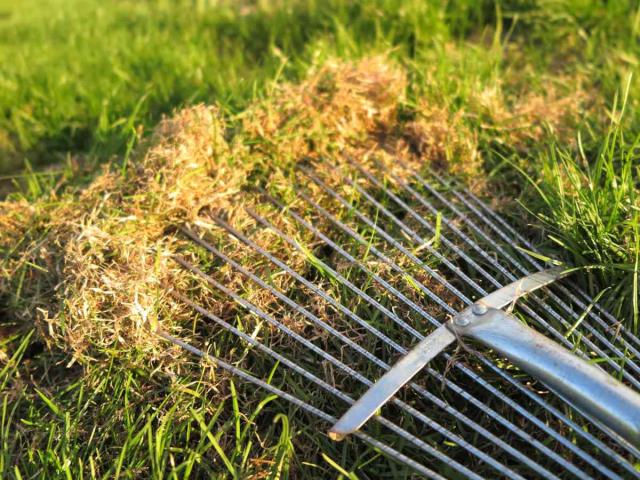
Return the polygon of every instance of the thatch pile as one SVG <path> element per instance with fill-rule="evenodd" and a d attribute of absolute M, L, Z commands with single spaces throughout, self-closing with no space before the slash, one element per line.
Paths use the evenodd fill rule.
<path fill-rule="evenodd" d="M 161 351 L 153 330 L 161 321 L 165 330 L 174 331 L 191 316 L 190 310 L 167 294 L 167 286 L 178 288 L 187 284 L 189 276 L 170 259 L 179 242 L 172 232 L 175 225 L 198 222 L 204 208 L 221 213 L 239 227 L 251 223 L 242 207 L 256 202 L 256 196 L 244 190 L 257 180 L 286 196 L 291 186 L 292 167 L 299 161 L 316 160 L 315 167 L 343 165 L 345 156 L 403 174 L 396 158 L 413 167 L 425 161 L 472 178 L 481 166 L 476 132 L 467 125 L 464 112 L 452 113 L 424 98 L 401 117 L 399 111 L 408 109 L 405 103 L 407 80 L 402 68 L 380 57 L 353 63 L 331 63 L 312 70 L 302 84 L 277 86 L 269 97 L 259 102 L 234 119 L 224 119 L 216 107 L 192 106 L 161 122 L 150 139 L 138 148 L 125 173 L 110 164 L 87 188 L 31 203 L 7 201 L 0 204 L 0 250 L 4 259 L 0 267 L 0 299 L 17 325 L 35 324 L 43 339 L 82 361 L 135 350 L 158 356 Z M 500 127 L 510 118 L 486 91 L 477 101 L 486 117 L 496 116 Z M 514 115 L 539 122 L 536 108 L 521 106 Z M 274 238 L 256 236 L 255 240 L 267 246 Z M 553 118 L 560 120 L 570 113 L 568 107 Z M 294 234 L 292 225 L 281 224 L 282 229 Z M 230 277 L 230 283 L 243 281 L 238 277 Z"/>

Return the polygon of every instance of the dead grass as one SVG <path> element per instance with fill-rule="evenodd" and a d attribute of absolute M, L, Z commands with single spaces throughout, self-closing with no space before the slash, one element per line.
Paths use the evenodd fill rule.
<path fill-rule="evenodd" d="M 580 79 L 559 76 L 545 78 L 542 92 L 524 89 L 518 93 L 510 95 L 504 93 L 505 86 L 499 83 L 483 89 L 472 100 L 470 107 L 473 111 L 473 115 L 480 119 L 480 128 L 490 131 L 495 142 L 506 145 L 518 151 L 522 151 L 534 144 L 552 136 L 556 137 L 561 143 L 572 144 L 575 140 L 575 130 L 585 112 L 594 108 L 594 94 L 587 90 Z"/>
<path fill-rule="evenodd" d="M 195 219 L 202 207 L 214 204 L 225 205 L 237 191 L 244 174 L 241 162 L 233 166 L 228 163 L 234 149 L 222 137 L 224 127 L 215 109 L 201 106 L 185 110 L 161 124 L 132 165 L 133 170 L 124 176 L 108 167 L 86 190 L 52 202 L 50 198 L 32 208 L 41 214 L 24 215 L 25 204 L 5 202 L 2 223 L 13 225 L 13 235 L 2 235 L 2 244 L 6 249 L 17 234 L 30 239 L 4 263 L 3 278 L 5 282 L 25 271 L 26 287 L 21 293 L 22 310 L 15 313 L 23 320 L 33 321 L 47 341 L 85 360 L 107 351 L 140 350 L 155 353 L 156 342 L 150 332 L 161 311 L 166 318 L 180 319 L 185 309 L 169 299 L 161 286 L 165 284 L 181 285 L 184 275 L 169 258 L 175 240 L 164 233 L 170 225 Z M 43 284 L 52 286 L 53 290 L 41 288 Z"/>
<path fill-rule="evenodd" d="M 329 184 L 345 192 L 342 174 L 353 170 L 349 158 L 376 172 L 406 176 L 406 167 L 415 168 L 428 163 L 472 179 L 483 163 L 477 147 L 477 133 L 465 124 L 465 112 L 452 113 L 425 98 L 417 104 L 410 121 L 399 120 L 398 111 L 404 105 L 407 80 L 403 70 L 382 56 L 351 63 L 334 62 L 312 69 L 306 82 L 274 86 L 270 95 L 231 121 L 232 131 L 216 109 L 202 105 L 180 111 L 172 118 L 162 121 L 151 138 L 139 148 L 124 175 L 111 164 L 85 190 L 34 202 L 5 202 L 0 205 L 0 247 L 4 253 L 0 281 L 14 318 L 23 324 L 34 323 L 48 344 L 72 353 L 77 360 L 88 361 L 109 354 L 126 355 L 126 351 L 142 351 L 157 357 L 161 353 L 152 331 L 160 321 L 165 330 L 176 330 L 192 313 L 166 293 L 166 286 L 184 290 L 192 278 L 170 259 L 181 245 L 170 229 L 185 222 L 209 230 L 209 237 L 228 247 L 224 251 L 244 264 L 261 265 L 256 253 L 230 242 L 220 229 L 204 222 L 203 209 L 225 218 L 264 248 L 282 247 L 283 259 L 299 270 L 307 261 L 249 218 L 243 207 L 260 207 L 260 196 L 246 191 L 254 179 L 298 205 L 292 192 L 293 168 L 300 160 L 311 164 Z M 477 111 L 503 141 L 519 144 L 543 134 L 543 122 L 561 130 L 568 116 L 575 117 L 581 93 L 566 99 L 550 91 L 547 96 L 525 96 L 509 107 L 500 90 L 485 90 L 477 97 Z M 273 209 L 261 209 L 278 228 L 313 245 L 313 239 Z M 263 307 L 274 302 L 273 297 L 257 289 L 248 291 L 248 299 Z M 234 289 L 247 283 L 244 277 L 228 268 L 221 273 Z M 286 291 L 292 283 L 288 276 L 279 276 L 277 286 Z M 233 301 L 219 305 L 218 312 L 234 312 Z M 322 203 L 323 193 L 309 184 L 309 192 Z M 17 291 L 16 278 L 24 278 Z"/>

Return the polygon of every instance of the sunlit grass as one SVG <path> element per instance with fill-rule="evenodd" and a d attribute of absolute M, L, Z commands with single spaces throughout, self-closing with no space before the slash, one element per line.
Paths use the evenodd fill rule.
<path fill-rule="evenodd" d="M 639 65 L 640 8 L 619 2 L 576 1 L 494 5 L 488 2 L 314 1 L 274 2 L 178 1 L 86 1 L 0 0 L 0 193 L 31 202 L 43 198 L 55 203 L 67 189 L 80 188 L 93 178 L 95 167 L 116 156 L 114 167 L 127 179 L 128 155 L 162 117 L 177 108 L 201 102 L 218 105 L 233 128 L 240 112 L 256 98 L 269 97 L 275 81 L 294 80 L 329 57 L 348 58 L 386 52 L 406 69 L 410 78 L 402 115 L 411 116 L 414 104 L 425 99 L 461 118 L 459 125 L 476 137 L 492 193 L 516 194 L 545 227 L 542 231 L 554 256 L 563 256 L 574 266 L 593 266 L 589 287 L 595 295 L 608 288 L 603 298 L 616 316 L 638 327 L 638 295 L 640 147 L 639 77 L 627 75 Z M 28 330 L 0 339 L 0 451 L 0 478 L 242 478 L 259 471 L 267 478 L 286 478 L 293 467 L 299 478 L 356 477 L 358 469 L 380 455 L 372 451 L 349 457 L 346 446 L 331 442 L 304 423 L 291 420 L 301 412 L 267 394 L 229 382 L 223 394 L 212 388 L 211 371 L 187 370 L 179 374 L 110 360 L 100 364 L 66 367 L 72 360 L 67 354 L 50 350 Z M 567 97 L 580 80 L 592 97 L 580 120 L 561 138 L 551 130 L 538 135 L 519 117 L 498 117 L 494 103 L 479 107 L 477 99 L 508 96 L 512 104 L 529 89 L 543 95 L 561 77 Z M 38 266 L 26 265 L 7 291 L 0 291 L 0 312 L 27 308 L 20 300 L 26 269 Z M 311 437 L 325 452 L 315 465 L 308 462 L 295 439 Z M 625 97 L 625 116 L 610 113 L 607 107 L 617 92 Z M 504 213 L 525 229 L 521 210 L 508 209 Z M 215 347 L 223 350 L 233 343 L 230 335 L 218 337 Z M 305 250 L 309 264 L 322 267 L 310 247 Z M 529 188 L 517 169 L 526 173 L 537 188 Z M 10 251 L 0 251 L 1 262 L 20 246 L 12 245 Z M 268 423 L 258 414 L 278 412 Z M 406 478 L 411 474 L 400 466 L 396 476 Z M 438 246 L 440 224 L 431 240 Z M 319 267 L 329 281 L 333 274 Z M 258 365 L 269 373 L 273 365 Z"/>
<path fill-rule="evenodd" d="M 640 198 L 637 193 L 640 182 L 640 135 L 624 128 L 620 122 L 625 110 L 624 104 L 619 112 L 614 106 L 615 115 L 609 128 L 600 142 L 596 151 L 585 151 L 580 140 L 578 152 L 574 152 L 562 147 L 557 147 L 542 155 L 540 178 L 536 182 L 536 189 L 544 208 L 538 215 L 546 229 L 545 236 L 566 255 L 571 265 L 588 267 L 597 277 L 588 277 L 591 283 L 588 287 L 592 290 L 605 287 L 601 292 L 608 308 L 621 318 L 630 319 L 635 331 L 638 327 L 638 285 L 640 246 Z"/>

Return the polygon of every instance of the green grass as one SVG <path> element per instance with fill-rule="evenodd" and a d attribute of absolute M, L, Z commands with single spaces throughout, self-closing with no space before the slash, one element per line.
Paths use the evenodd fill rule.
<path fill-rule="evenodd" d="M 465 124 L 476 131 L 487 174 L 496 188 L 520 199 L 531 212 L 549 254 L 566 258 L 573 265 L 598 267 L 587 288 L 596 293 L 608 286 L 604 300 L 609 308 L 637 329 L 638 309 L 640 142 L 640 75 L 629 76 L 640 64 L 640 6 L 636 3 L 583 0 L 491 3 L 459 0 L 447 2 L 345 1 L 243 2 L 171 1 L 0 0 L 0 193 L 32 200 L 48 196 L 53 188 L 83 186 L 97 166 L 115 156 L 123 157 L 161 118 L 178 107 L 200 102 L 215 103 L 231 117 L 257 98 L 268 96 L 274 81 L 297 80 L 310 67 L 330 57 L 350 58 L 387 51 L 411 72 L 408 104 L 424 95 L 452 111 L 475 112 L 471 102 L 477 90 L 504 81 L 504 88 L 515 95 L 521 88 L 544 92 L 549 74 L 583 78 L 600 102 L 573 129 L 576 144 L 550 136 L 516 146 L 501 141 L 480 114 L 465 117 Z M 68 355 L 47 349 L 28 332 L 1 339 L 0 358 L 0 478 L 240 478 L 267 468 L 269 478 L 284 478 L 293 466 L 301 477 L 352 476 L 373 454 L 323 442 L 324 458 L 309 466 L 293 439 L 315 436 L 292 406 L 236 384 L 220 395 L 195 368 L 184 375 L 121 364 L 118 360 L 67 369 Z M 247 464 L 247 452 L 259 449 L 267 464 Z M 624 115 L 610 118 L 616 96 L 624 99 Z M 267 423 L 260 411 L 286 412 Z M 3 301 L 14 292 L 0 292 L 0 315 L 5 315 Z M 233 342 L 222 337 L 216 347 L 223 350 Z"/>
<path fill-rule="evenodd" d="M 200 102 L 214 102 L 231 111 L 238 111 L 272 80 L 282 75 L 293 79 L 312 58 L 333 54 L 352 55 L 402 44 L 407 50 L 430 38 L 446 40 L 450 33 L 439 17 L 440 8 L 413 3 L 400 7 L 394 2 L 366 3 L 361 5 L 338 2 L 258 2 L 236 7 L 233 2 L 162 1 L 154 2 L 123 1 L 98 4 L 80 0 L 48 2 L 28 0 L 21 3 L 7 2 L 2 6 L 0 56 L 3 65 L 0 94 L 0 130 L 3 134 L 3 157 L 0 168 L 5 173 L 23 165 L 25 160 L 38 165 L 50 164 L 69 152 L 95 154 L 102 158 L 121 153 L 137 128 L 154 126 L 161 116 L 182 105 Z M 458 15 L 477 8 L 465 7 Z"/>
<path fill-rule="evenodd" d="M 543 209 L 537 216 L 549 242 L 551 252 L 561 250 L 570 264 L 589 267 L 592 275 L 588 276 L 586 286 L 590 291 L 599 290 L 600 286 L 607 286 L 603 292 L 604 304 L 620 318 L 624 318 L 634 331 L 638 332 L 638 287 L 640 244 L 640 204 L 638 194 L 640 175 L 638 151 L 640 144 L 640 136 L 626 133 L 616 121 L 605 135 L 597 152 L 588 154 L 583 151 L 577 156 L 561 146 L 542 155 L 540 180 L 536 186 Z"/>
<path fill-rule="evenodd" d="M 638 13 L 630 17 L 618 4 L 602 6 L 597 2 L 584 2 L 588 7 L 574 8 L 571 2 L 510 10 L 508 4 L 500 8 L 487 3 L 456 1 L 447 4 L 385 1 L 352 4 L 340 2 L 257 2 L 236 8 L 232 2 L 164 1 L 125 1 L 96 4 L 87 0 L 0 2 L 0 86 L 0 173 L 8 174 L 24 166 L 26 161 L 39 166 L 59 163 L 69 152 L 105 158 L 123 152 L 131 139 L 177 107 L 198 102 L 214 102 L 235 113 L 277 78 L 295 78 L 315 59 L 331 55 L 350 56 L 393 49 L 400 59 L 416 66 L 416 89 L 427 66 L 437 66 L 434 73 L 440 80 L 453 73 L 443 46 L 471 34 L 491 37 L 497 25 L 513 39 L 523 39 L 522 51 L 527 63 L 540 70 L 532 78 L 557 62 L 569 59 L 568 71 L 586 71 L 609 97 L 620 85 L 620 75 L 637 66 Z M 464 76 L 438 83 L 443 90 L 437 93 L 450 103 L 463 105 L 478 76 L 502 76 L 500 43 L 489 55 L 482 48 L 468 51 Z M 553 46 L 567 44 L 559 53 Z M 572 11 L 580 11 L 581 18 L 572 16 Z"/>
<path fill-rule="evenodd" d="M 243 413 L 238 408 L 238 393 L 231 382 L 231 397 L 212 402 L 216 395 L 207 380 L 208 374 L 172 381 L 167 375 L 157 374 L 150 378 L 148 372 L 119 366 L 112 362 L 82 372 L 78 369 L 57 369 L 51 364 L 49 382 L 56 382 L 59 388 L 51 392 L 53 385 L 34 385 L 20 392 L 19 365 L 29 354 L 29 334 L 20 343 L 13 356 L 0 372 L 0 384 L 4 392 L 0 418 L 0 469 L 3 477 L 30 478 L 35 472 L 41 478 L 129 478 L 141 476 L 148 478 L 188 478 L 194 475 L 224 477 L 224 472 L 232 474 L 233 478 L 241 478 L 262 468 L 247 464 L 248 452 L 258 440 L 265 447 L 265 456 L 280 460 L 267 467 L 273 477 L 286 472 L 292 451 L 287 414 L 283 413 L 275 418 L 273 424 L 261 427 L 260 438 L 256 436 L 256 418 L 263 409 L 275 400 L 274 396 L 262 395 L 251 410 L 245 409 L 250 402 L 243 396 Z M 30 438 L 37 439 L 34 446 L 24 442 Z"/>

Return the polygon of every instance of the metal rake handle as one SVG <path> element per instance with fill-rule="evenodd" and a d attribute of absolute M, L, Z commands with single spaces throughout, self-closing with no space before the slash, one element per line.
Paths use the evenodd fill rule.
<path fill-rule="evenodd" d="M 448 325 L 457 334 L 475 339 L 505 356 L 513 363 L 538 379 L 582 412 L 599 420 L 634 445 L 640 446 L 640 395 L 617 380 L 598 367 L 580 358 L 568 350 L 529 327 L 510 314 L 498 309 L 488 308 L 485 313 L 478 315 L 465 326 L 453 321 Z"/>

